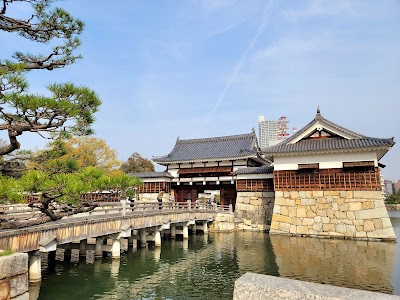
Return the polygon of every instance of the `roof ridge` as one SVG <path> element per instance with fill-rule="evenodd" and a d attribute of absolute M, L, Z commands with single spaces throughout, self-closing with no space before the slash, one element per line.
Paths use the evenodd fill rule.
<path fill-rule="evenodd" d="M 251 132 L 249 133 L 234 135 L 223 136 L 211 137 L 204 138 L 190 139 L 180 139 L 175 143 L 186 143 L 203 142 L 208 141 L 206 142 L 213 141 L 230 140 L 244 138 L 248 137 L 255 136 L 255 132 Z"/>

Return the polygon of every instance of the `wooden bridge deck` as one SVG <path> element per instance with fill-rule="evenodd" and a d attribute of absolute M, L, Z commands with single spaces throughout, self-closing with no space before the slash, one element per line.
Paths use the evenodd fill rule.
<path fill-rule="evenodd" d="M 124 216 L 120 213 L 112 214 L 106 214 L 71 218 L 16 230 L 0 230 L 0 249 L 10 248 L 14 251 L 21 252 L 26 252 L 40 249 L 39 242 L 51 237 L 56 237 L 58 244 L 63 244 L 85 239 L 112 234 L 120 233 L 123 228 L 139 229 L 152 227 L 170 223 L 183 223 L 195 220 L 200 221 L 210 221 L 214 219 L 216 215 L 216 210 L 208 209 L 164 209 L 160 210 L 140 211 L 127 212 Z"/>

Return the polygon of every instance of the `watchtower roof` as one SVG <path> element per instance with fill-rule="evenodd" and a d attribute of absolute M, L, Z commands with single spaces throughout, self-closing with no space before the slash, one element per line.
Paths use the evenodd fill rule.
<path fill-rule="evenodd" d="M 237 159 L 255 157 L 259 157 L 260 150 L 258 144 L 256 134 L 253 132 L 245 134 L 227 136 L 206 138 L 181 140 L 178 138 L 174 147 L 168 155 L 156 157 L 153 157 L 153 161 L 159 164 L 164 164 L 188 162 L 208 161 Z"/>

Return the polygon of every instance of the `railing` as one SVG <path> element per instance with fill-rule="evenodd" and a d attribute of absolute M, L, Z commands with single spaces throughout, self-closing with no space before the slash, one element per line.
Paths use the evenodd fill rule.
<path fill-rule="evenodd" d="M 122 200 L 119 202 L 97 202 L 98 207 L 88 212 L 80 213 L 66 217 L 64 218 L 73 218 L 87 216 L 119 214 L 125 215 L 132 213 L 143 213 L 151 211 L 153 212 L 158 211 L 163 212 L 171 210 L 212 210 L 219 213 L 233 213 L 232 205 L 201 204 L 189 201 L 185 202 L 131 202 L 127 200 Z M 32 208 L 27 205 L 21 204 L 15 205 L 6 205 L 0 206 L 0 220 L 9 220 L 11 219 L 26 220 L 38 218 L 44 215 L 42 214 L 38 208 Z"/>

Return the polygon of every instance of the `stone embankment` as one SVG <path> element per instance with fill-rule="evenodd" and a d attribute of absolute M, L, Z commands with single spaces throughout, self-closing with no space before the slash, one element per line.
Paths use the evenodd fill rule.
<path fill-rule="evenodd" d="M 16 253 L 5 256 L 0 256 L 0 300 L 29 300 L 28 288 L 29 287 L 28 280 L 28 254 L 24 253 Z"/>
<path fill-rule="evenodd" d="M 296 235 L 328 237 L 342 237 L 371 240 L 375 240 L 379 239 L 388 241 L 397 240 L 383 200 L 380 191 L 275 191 L 275 204 L 270 233 L 289 234 Z"/>
<path fill-rule="evenodd" d="M 400 296 L 347 288 L 323 284 L 302 281 L 278 277 L 266 275 L 262 275 L 253 273 L 247 273 L 235 281 L 233 300 L 246 300 L 250 299 L 254 300 L 269 299 L 295 299 L 307 299 L 330 300 L 338 299 L 351 300 L 357 299 L 370 300 L 380 299 L 385 300 L 389 300 L 400 299 Z"/>
<path fill-rule="evenodd" d="M 271 223 L 272 213 L 273 210 L 275 197 L 274 192 L 238 192 L 237 195 L 235 210 L 235 217 L 236 229 L 242 230 L 246 230 L 265 231 L 269 229 Z"/>
<path fill-rule="evenodd" d="M 386 204 L 387 211 L 388 210 L 400 210 L 400 204 Z"/>

